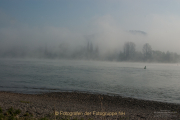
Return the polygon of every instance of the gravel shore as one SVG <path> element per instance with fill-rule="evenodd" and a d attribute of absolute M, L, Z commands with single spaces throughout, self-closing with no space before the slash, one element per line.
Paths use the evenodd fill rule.
<path fill-rule="evenodd" d="M 69 118 L 75 118 L 75 117 L 79 118 L 83 117 L 84 118 L 91 118 L 95 120 L 101 120 L 99 119 L 110 120 L 120 119 L 139 120 L 180 120 L 180 104 L 174 104 L 158 102 L 153 101 L 139 100 L 131 98 L 125 98 L 118 96 L 110 96 L 106 95 L 94 94 L 74 92 L 56 92 L 52 93 L 34 94 L 22 94 L 18 93 L 6 92 L 0 91 L 0 107 L 4 110 L 6 110 L 12 106 L 13 108 L 22 110 L 21 116 L 27 112 L 33 115 L 34 118 L 46 117 L 51 119 L 55 119 L 54 111 L 56 111 L 56 114 L 62 114 L 56 117 L 56 119 L 65 115 L 73 115 Z"/>

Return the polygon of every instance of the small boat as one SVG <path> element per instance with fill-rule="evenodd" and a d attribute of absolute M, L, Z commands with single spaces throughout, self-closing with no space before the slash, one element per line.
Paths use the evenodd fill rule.
<path fill-rule="evenodd" d="M 143 68 L 146 69 L 146 66 Z"/>

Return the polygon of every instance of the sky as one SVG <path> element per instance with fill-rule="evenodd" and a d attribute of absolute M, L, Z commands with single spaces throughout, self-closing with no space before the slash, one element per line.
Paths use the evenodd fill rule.
<path fill-rule="evenodd" d="M 91 41 L 100 47 L 101 52 L 117 50 L 123 50 L 123 46 L 126 41 L 134 42 L 136 45 L 136 50 L 141 51 L 144 44 L 149 43 L 153 50 L 160 50 L 165 52 L 167 51 L 180 53 L 180 6 L 180 0 L 0 0 L 0 46 L 1 50 L 9 49 L 14 46 L 27 47 L 33 49 L 39 46 L 49 46 L 53 48 L 62 43 L 67 43 L 72 49 L 78 46 L 85 45 L 87 41 Z"/>

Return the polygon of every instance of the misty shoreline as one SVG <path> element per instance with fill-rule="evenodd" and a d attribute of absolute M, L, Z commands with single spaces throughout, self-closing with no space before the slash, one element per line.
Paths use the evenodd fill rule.
<path fill-rule="evenodd" d="M 180 62 L 180 61 L 176 62 L 166 62 L 150 61 L 125 61 L 109 60 L 101 60 L 85 59 L 69 59 L 65 58 L 67 59 L 63 58 L 34 58 L 28 57 L 18 58 L 4 57 L 0 57 L 0 60 L 12 60 L 25 61 L 23 60 L 28 61 L 53 61 L 51 62 L 56 61 L 88 61 L 86 62 L 90 61 L 89 62 L 93 61 L 98 62 L 108 62 L 112 63 L 110 62 L 114 63 L 112 62 L 121 63 L 140 63 L 155 64 L 174 64 L 178 66 L 179 66 Z"/>
<path fill-rule="evenodd" d="M 135 43 L 131 42 L 125 42 L 123 47 L 121 49 L 123 48 L 123 50 L 117 49 L 105 49 L 103 45 L 103 47 L 99 47 L 99 45 L 95 44 L 94 45 L 92 41 L 87 41 L 87 43 L 81 46 L 72 47 L 74 48 L 69 47 L 68 43 L 62 43 L 53 47 L 45 46 L 40 46 L 31 50 L 27 47 L 19 46 L 15 46 L 5 50 L 6 49 L 0 49 L 0 58 L 10 58 L 8 59 L 15 58 L 19 58 L 24 59 L 22 58 L 29 59 L 48 59 L 52 60 L 54 59 L 75 60 L 87 60 L 106 61 L 129 62 L 148 62 L 169 63 L 179 63 L 180 61 L 180 55 L 175 52 L 165 51 L 167 52 L 152 49 L 150 44 L 146 43 L 144 45 L 141 51 L 137 51 Z"/>

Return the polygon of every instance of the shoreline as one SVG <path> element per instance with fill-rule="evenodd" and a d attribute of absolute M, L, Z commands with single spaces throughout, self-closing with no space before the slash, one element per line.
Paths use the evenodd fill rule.
<path fill-rule="evenodd" d="M 155 102 L 164 103 L 171 104 L 180 105 L 180 101 L 179 103 L 175 103 L 168 101 L 160 101 L 162 100 L 157 101 L 154 99 L 145 99 L 134 97 L 125 96 L 121 96 L 120 94 L 113 93 L 109 93 L 95 92 L 83 91 L 73 90 L 69 90 L 53 91 L 49 90 L 45 91 L 34 92 L 30 91 L 32 92 L 26 92 L 10 91 L 1 91 L 0 89 L 0 92 L 7 92 L 12 93 L 23 94 L 36 95 L 41 94 L 56 93 L 77 93 L 88 94 L 99 95 L 103 95 L 112 97 L 116 97 L 127 98 L 139 100 L 146 101 L 151 101 Z"/>
<path fill-rule="evenodd" d="M 44 117 L 50 115 L 54 114 L 54 110 L 60 112 L 60 111 L 67 112 L 79 112 L 83 113 L 88 112 L 92 114 L 86 115 L 79 115 L 81 116 L 74 115 L 74 117 L 83 117 L 88 118 L 99 119 L 99 117 L 104 117 L 107 119 L 119 118 L 138 119 L 150 119 L 165 120 L 163 119 L 173 120 L 179 118 L 180 118 L 180 104 L 160 102 L 147 100 L 143 100 L 132 98 L 127 98 L 119 96 L 112 96 L 100 94 L 94 94 L 78 92 L 56 92 L 37 94 L 30 94 L 16 93 L 10 92 L 0 91 L 0 107 L 5 110 L 6 110 L 12 106 L 13 108 L 22 110 L 22 114 L 23 114 L 28 111 L 30 113 L 36 118 Z M 124 114 L 120 115 L 116 115 L 112 116 L 112 115 L 108 116 L 108 115 L 103 116 L 101 115 L 93 114 L 92 115 L 93 111 L 100 112 L 107 112 L 105 113 L 113 112 L 120 112 Z M 155 116 L 157 115 L 157 112 L 159 116 Z"/>

